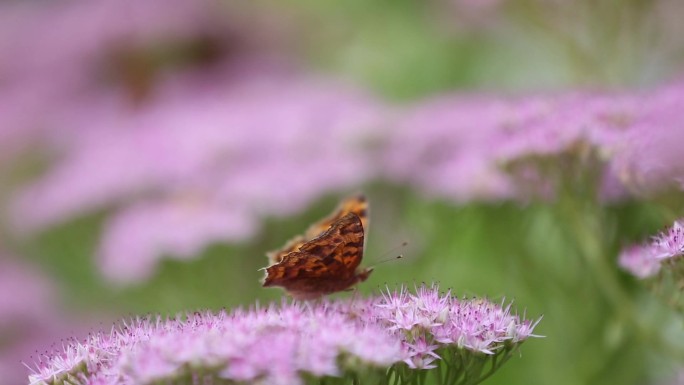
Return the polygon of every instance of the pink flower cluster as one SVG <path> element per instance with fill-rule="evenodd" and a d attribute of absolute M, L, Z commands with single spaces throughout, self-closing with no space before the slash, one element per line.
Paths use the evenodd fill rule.
<path fill-rule="evenodd" d="M 673 226 L 653 238 L 650 243 L 642 245 L 633 245 L 622 251 L 619 257 L 618 262 L 621 267 L 639 278 L 648 278 L 656 275 L 660 271 L 662 263 L 675 261 L 684 256 L 684 225 L 682 219 L 674 222 Z"/>
<path fill-rule="evenodd" d="M 585 172 L 598 174 L 595 183 L 602 199 L 624 198 L 631 193 L 653 192 L 672 186 L 680 188 L 684 179 L 681 154 L 676 145 L 684 138 L 684 127 L 678 117 L 684 106 L 684 81 L 649 91 L 617 93 L 598 93 L 580 92 L 505 98 L 480 95 L 446 96 L 419 104 L 401 116 L 396 125 L 400 128 L 389 138 L 386 174 L 391 180 L 410 183 L 431 194 L 460 202 L 476 200 L 530 199 L 530 192 L 549 197 L 557 180 L 572 176 L 574 171 L 558 160 L 563 157 L 575 156 L 574 167 L 583 167 Z M 581 164 L 589 159 L 586 154 L 595 154 L 596 162 Z M 511 170 L 510 165 L 528 166 Z"/>
<path fill-rule="evenodd" d="M 502 350 L 504 346 L 516 347 L 530 336 L 537 323 L 511 315 L 509 306 L 504 308 L 484 300 L 457 300 L 448 293 L 442 296 L 434 286 L 420 288 L 417 294 L 410 294 L 404 289 L 376 298 L 331 302 L 273 305 L 266 308 L 257 307 L 248 311 L 194 313 L 177 319 L 138 318 L 108 333 L 98 333 L 81 342 L 73 341 L 61 352 L 46 356 L 29 378 L 31 384 L 53 384 L 68 381 L 75 384 L 150 384 L 185 379 L 192 383 L 209 383 L 213 380 L 228 380 L 242 383 L 303 384 L 303 374 L 310 378 L 337 377 L 374 371 L 382 374 L 393 365 L 405 365 L 414 369 L 435 368 L 434 360 L 439 360 L 438 348 L 453 349 L 461 354 L 479 354 L 492 355 Z"/>
<path fill-rule="evenodd" d="M 436 367 L 435 361 L 442 358 L 438 353 L 439 349 L 454 347 L 460 350 L 493 355 L 503 349 L 506 344 L 518 344 L 533 335 L 532 331 L 539 321 L 523 319 L 511 313 L 510 304 L 504 307 L 482 299 L 458 299 L 449 292 L 442 294 L 435 285 L 418 287 L 415 294 L 410 293 L 404 288 L 384 293 L 381 301 L 375 303 L 375 318 L 403 342 L 405 360 L 409 367 L 416 369 L 430 369 Z"/>

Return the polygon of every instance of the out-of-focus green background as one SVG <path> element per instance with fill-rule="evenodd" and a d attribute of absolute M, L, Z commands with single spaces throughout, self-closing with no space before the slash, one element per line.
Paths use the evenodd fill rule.
<path fill-rule="evenodd" d="M 673 77 L 681 54 L 676 35 L 668 38 L 661 1 L 630 1 L 380 0 L 316 1 L 310 0 L 260 1 L 240 6 L 279 19 L 290 35 L 283 44 L 298 64 L 314 74 L 344 79 L 398 105 L 453 91 L 485 92 L 508 95 L 574 89 L 612 89 L 639 87 Z M 531 317 L 544 316 L 535 333 L 546 337 L 525 342 L 520 357 L 510 360 L 487 384 L 657 384 L 673 376 L 676 358 L 660 349 L 658 336 L 637 332 L 618 302 L 608 302 L 600 293 L 602 281 L 579 255 L 576 238 L 568 237 L 554 202 L 477 202 L 460 204 L 426 195 L 409 187 L 375 180 L 360 187 L 368 195 L 371 210 L 364 265 L 402 252 L 404 259 L 379 265 L 370 280 L 358 286 L 362 293 L 376 293 L 386 286 L 435 282 L 459 295 L 513 299 L 516 307 Z M 119 289 L 102 280 L 93 257 L 107 210 L 82 216 L 26 240 L 5 236 L 6 246 L 39 265 L 57 280 L 63 305 L 72 318 L 88 318 L 94 313 L 112 319 L 130 314 L 182 312 L 195 309 L 246 306 L 280 299 L 282 291 L 260 288 L 265 252 L 278 247 L 331 210 L 349 190 L 323 196 L 301 213 L 285 217 L 266 217 L 264 227 L 250 240 L 232 244 L 216 243 L 190 262 L 165 259 L 151 280 Z M 663 226 L 663 217 L 656 205 L 631 200 L 597 207 L 604 229 L 605 262 L 616 271 L 615 258 L 625 242 L 643 239 Z M 648 313 L 668 327 L 676 325 L 632 276 L 615 273 L 632 294 L 631 310 Z M 20 159 L 5 178 L 8 185 L 32 178 L 34 161 Z M 389 251 L 406 240 L 409 245 L 399 251 Z"/>

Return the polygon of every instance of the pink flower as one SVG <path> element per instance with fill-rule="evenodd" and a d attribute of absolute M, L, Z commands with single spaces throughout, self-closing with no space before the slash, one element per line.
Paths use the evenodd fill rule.
<path fill-rule="evenodd" d="M 675 221 L 671 228 L 655 237 L 651 245 L 656 259 L 665 259 L 679 257 L 684 255 L 684 225 L 679 221 Z"/>
<path fill-rule="evenodd" d="M 456 345 L 461 348 L 488 354 L 493 354 L 502 347 L 504 342 L 515 338 L 520 341 L 532 335 L 531 331 L 536 323 L 529 323 L 521 322 L 518 316 L 510 314 L 510 305 L 504 308 L 485 300 L 459 300 L 452 297 L 449 293 L 440 295 L 437 287 L 421 286 L 416 295 L 409 294 L 402 310 L 388 311 L 380 302 L 380 319 L 389 325 L 391 330 L 401 331 L 401 335 L 407 336 L 410 344 L 414 344 L 411 338 L 437 342 L 442 346 Z M 412 314 L 412 318 L 418 320 L 426 319 L 432 321 L 423 323 L 416 321 L 407 323 L 405 313 Z M 395 293 L 388 293 L 383 298 L 403 297 L 403 295 Z"/>
<path fill-rule="evenodd" d="M 418 308 L 421 312 L 423 322 L 420 324 L 425 327 L 429 327 L 443 324 L 447 319 L 450 308 L 450 304 L 451 292 L 449 291 L 443 295 L 438 292 L 434 287 L 429 287 L 424 285 L 417 288 L 417 293 L 415 299 Z"/>
<path fill-rule="evenodd" d="M 45 358 L 30 377 L 31 384 L 46 384 L 65 379 L 77 383 L 128 384 L 148 384 L 187 378 L 196 378 L 206 382 L 217 380 L 249 383 L 304 384 L 302 375 L 306 373 L 309 379 L 328 376 L 333 377 L 373 372 L 383 374 L 392 365 L 406 365 L 412 369 L 430 370 L 441 365 L 442 358 L 435 352 L 439 349 L 456 349 L 453 353 L 467 356 L 481 351 L 493 356 L 502 352 L 503 343 L 518 344 L 530 336 L 536 323 L 511 315 L 508 308 L 504 309 L 485 300 L 459 301 L 448 295 L 440 295 L 436 286 L 420 288 L 420 293 L 395 296 L 389 293 L 384 297 L 405 298 L 405 307 L 424 313 L 425 298 L 432 298 L 449 306 L 449 315 L 445 321 L 455 328 L 463 322 L 470 323 L 469 342 L 463 345 L 439 342 L 431 333 L 436 326 L 415 325 L 410 334 L 390 328 L 394 321 L 383 298 L 360 299 L 348 301 L 293 304 L 216 313 L 196 313 L 174 319 L 138 318 L 111 332 L 92 335 L 83 342 L 72 341 L 63 352 Z M 511 329 L 519 329 L 516 341 L 510 333 Z M 508 330 L 500 330 L 501 322 L 506 322 Z M 490 332 L 485 339 L 479 334 Z"/>
<path fill-rule="evenodd" d="M 684 126 L 679 118 L 684 105 L 684 82 L 680 81 L 675 83 L 638 95 L 639 107 L 624 115 L 621 119 L 628 123 L 627 129 L 611 149 L 611 169 L 632 192 L 638 194 L 658 192 L 670 188 L 682 189 L 684 179 L 684 168 L 680 149 L 677 144 L 684 140 Z"/>
<path fill-rule="evenodd" d="M 241 240 L 251 236 L 257 227 L 255 216 L 238 207 L 233 207 L 226 201 L 188 197 L 166 201 L 162 200 L 132 204 L 113 216 L 107 223 L 98 253 L 101 272 L 112 282 L 125 283 L 140 281 L 152 275 L 161 255 L 181 259 L 189 259 L 200 253 L 210 243 Z"/>
<path fill-rule="evenodd" d="M 632 245 L 627 248 L 622 250 L 618 258 L 618 263 L 621 268 L 629 272 L 633 275 L 641 279 L 648 278 L 656 275 L 661 270 L 660 261 L 656 259 L 649 245 Z"/>
<path fill-rule="evenodd" d="M 505 101 L 474 95 L 456 95 L 435 100 L 421 102 L 405 111 L 397 118 L 396 131 L 389 139 L 385 155 L 385 176 L 391 180 L 411 184 L 424 191 L 460 202 L 474 200 L 487 200 L 506 199 L 512 197 L 513 187 L 504 172 L 500 170 L 493 157 L 491 143 L 493 136 L 512 109 Z"/>
<path fill-rule="evenodd" d="M 673 226 L 669 228 L 665 231 L 653 237 L 650 243 L 642 245 L 632 245 L 622 251 L 618 259 L 619 265 L 637 277 L 642 279 L 654 276 L 660 271 L 664 262 L 678 259 L 684 255 L 684 227 L 681 223 L 682 219 L 674 222 Z"/>
<path fill-rule="evenodd" d="M 429 344 L 424 336 L 421 337 L 417 338 L 413 344 L 409 343 L 405 343 L 407 350 L 407 354 L 409 357 L 404 360 L 411 369 L 432 369 L 438 367 L 433 362 L 442 358 L 434 352 L 440 346 L 436 344 Z"/>
<path fill-rule="evenodd" d="M 676 144 L 684 137 L 684 128 L 677 117 L 684 105 L 684 81 L 646 92 L 628 91 L 620 93 L 570 92 L 547 95 L 530 95 L 513 98 L 469 94 L 452 95 L 418 103 L 396 118 L 397 131 L 388 141 L 385 158 L 386 175 L 390 180 L 411 184 L 423 191 L 458 202 L 510 199 L 527 200 L 534 196 L 552 200 L 558 188 L 578 182 L 566 179 L 571 175 L 591 177 L 581 183 L 592 184 L 600 199 L 622 199 L 630 193 L 647 191 L 656 192 L 668 187 L 681 187 L 684 183 L 681 155 Z M 567 167 L 576 167 L 576 171 L 568 172 Z"/>

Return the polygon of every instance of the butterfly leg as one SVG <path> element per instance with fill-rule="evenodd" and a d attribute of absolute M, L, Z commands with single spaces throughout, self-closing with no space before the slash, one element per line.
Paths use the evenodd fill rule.
<path fill-rule="evenodd" d="M 347 289 L 344 291 L 353 291 L 353 294 L 351 299 L 349 303 L 349 307 L 348 311 L 351 313 L 352 313 L 353 307 L 357 297 L 358 297 L 359 293 L 359 292 L 356 287 L 352 287 L 352 288 Z"/>

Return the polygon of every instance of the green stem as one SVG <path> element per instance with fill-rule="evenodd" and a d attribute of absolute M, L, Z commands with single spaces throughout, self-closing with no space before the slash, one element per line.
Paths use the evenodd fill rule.
<path fill-rule="evenodd" d="M 488 372 L 483 376 L 481 376 L 477 383 L 481 383 L 492 375 L 507 361 L 511 358 L 519 345 L 516 345 L 516 347 L 509 350 L 508 348 L 504 351 L 502 361 L 497 364 L 498 359 L 500 356 L 498 353 L 493 360 L 490 368 Z"/>
<path fill-rule="evenodd" d="M 574 239 L 574 243 L 578 248 L 577 253 L 585 262 L 594 281 L 609 302 L 619 318 L 626 323 L 632 325 L 639 334 L 642 339 L 656 342 L 660 349 L 672 356 L 684 361 L 684 352 L 679 348 L 671 344 L 659 334 L 642 321 L 634 303 L 617 279 L 616 268 L 605 259 L 606 247 L 602 243 L 602 227 L 605 222 L 600 215 L 602 209 L 596 205 L 577 205 L 579 198 L 570 196 L 562 197 L 559 203 L 560 219 L 568 223 Z"/>

